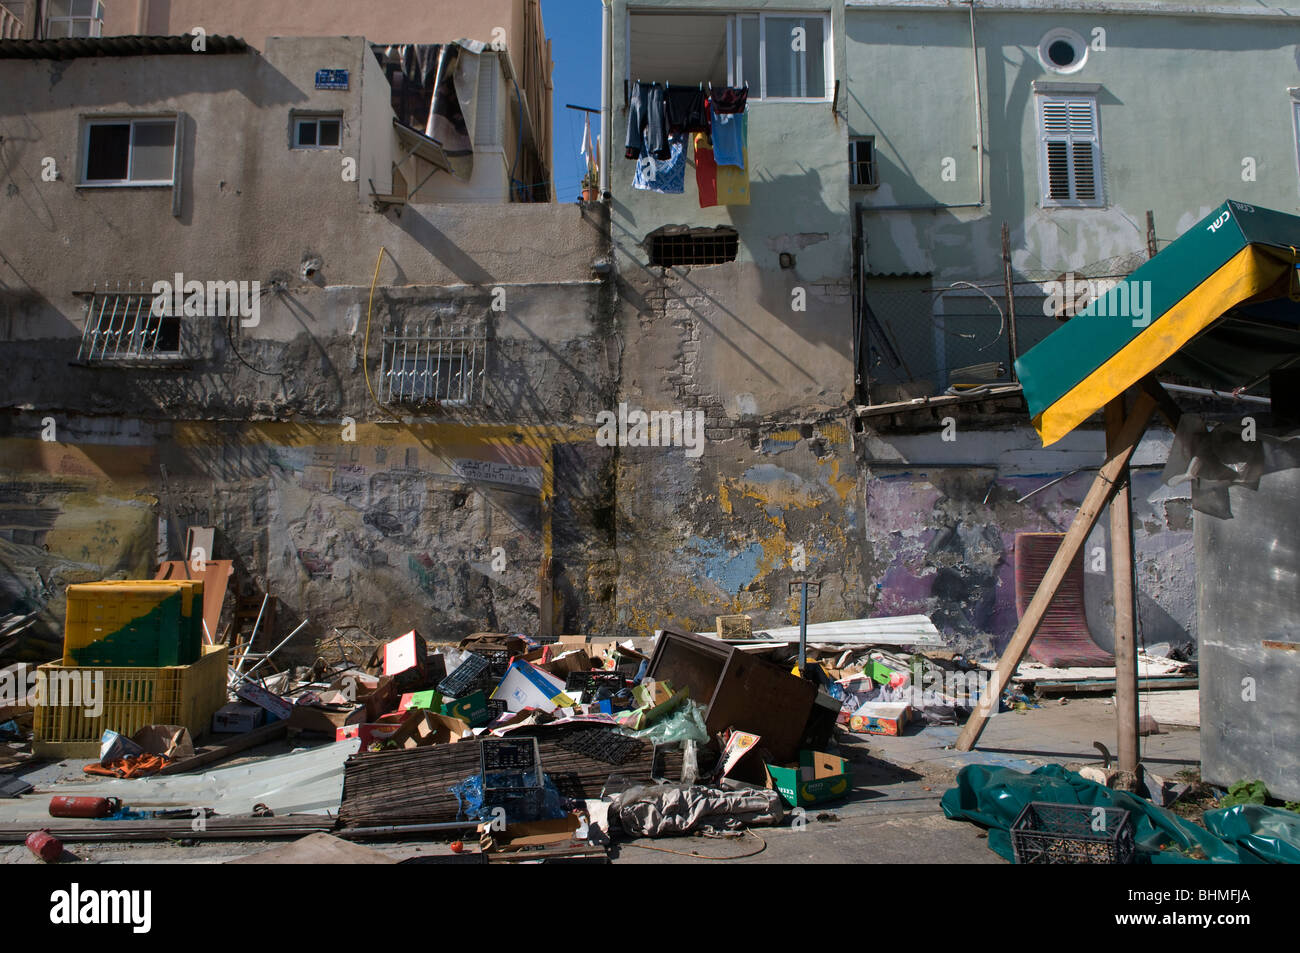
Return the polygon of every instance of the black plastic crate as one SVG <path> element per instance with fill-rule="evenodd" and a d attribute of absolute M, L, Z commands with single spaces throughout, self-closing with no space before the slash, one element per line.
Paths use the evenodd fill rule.
<path fill-rule="evenodd" d="M 449 675 L 437 684 L 437 689 L 441 694 L 457 698 L 461 698 L 480 688 L 484 677 L 490 675 L 489 662 L 480 656 L 472 654 Z"/>
<path fill-rule="evenodd" d="M 602 688 L 608 688 L 611 694 L 618 692 L 632 684 L 632 680 L 617 671 L 592 670 L 571 672 L 566 676 L 565 691 L 595 692 Z"/>
<path fill-rule="evenodd" d="M 471 648 L 467 651 L 488 663 L 488 671 L 497 681 L 505 675 L 509 667 L 512 656 L 508 650 L 502 649 L 486 649 Z"/>
<path fill-rule="evenodd" d="M 1019 864 L 1129 864 L 1134 862 L 1135 851 L 1133 818 L 1126 809 L 1088 805 L 1061 804 L 1049 802 L 1031 802 L 1020 812 L 1010 830 L 1015 861 Z"/>
<path fill-rule="evenodd" d="M 535 737 L 518 738 L 483 738 L 480 742 L 480 770 L 485 777 L 490 773 L 540 773 L 541 760 L 539 743 Z"/>

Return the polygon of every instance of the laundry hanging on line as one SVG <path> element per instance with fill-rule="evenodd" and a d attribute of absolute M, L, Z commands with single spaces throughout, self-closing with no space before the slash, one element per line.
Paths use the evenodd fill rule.
<path fill-rule="evenodd" d="M 666 123 L 668 131 L 671 135 L 684 135 L 689 133 L 709 131 L 709 114 L 707 104 L 707 95 L 702 88 L 668 86 L 664 95 Z"/>
<path fill-rule="evenodd" d="M 664 105 L 664 89 L 659 83 L 645 84 L 638 81 L 632 85 L 629 98 L 628 121 L 625 145 L 625 158 L 639 160 L 643 153 L 650 155 L 659 161 L 668 161 L 671 157 Z"/>
<path fill-rule="evenodd" d="M 684 194 L 685 188 L 686 142 L 680 137 L 670 137 L 670 159 L 662 162 L 647 154 L 643 154 L 638 160 L 633 180 L 633 187 L 640 190 L 659 192 L 663 194 Z"/>
<path fill-rule="evenodd" d="M 710 137 L 713 147 L 714 159 L 719 166 L 745 167 L 744 150 L 747 118 L 745 113 L 722 114 L 717 111 L 716 106 L 710 105 Z"/>

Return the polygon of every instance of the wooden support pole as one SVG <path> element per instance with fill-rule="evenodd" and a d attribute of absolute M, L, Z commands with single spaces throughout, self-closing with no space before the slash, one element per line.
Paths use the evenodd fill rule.
<path fill-rule="evenodd" d="M 1131 492 L 1129 462 L 1125 459 L 1115 478 L 1114 492 L 1110 505 L 1109 522 L 1114 611 L 1114 649 L 1116 672 L 1116 692 L 1115 696 L 1119 769 L 1136 773 L 1139 758 L 1138 741 L 1136 613 L 1133 567 L 1133 540 L 1131 518 Z M 1106 405 L 1105 414 L 1108 455 L 1115 458 L 1122 449 L 1118 444 L 1125 417 L 1124 397 L 1121 393 Z"/>
<path fill-rule="evenodd" d="M 992 690 L 984 695 L 968 720 L 956 744 L 958 750 L 969 751 L 976 745 L 990 715 L 996 711 L 1001 692 L 1021 661 L 1030 641 L 1043 621 L 1046 611 L 1065 577 L 1067 571 L 1114 492 L 1116 475 L 1126 466 L 1141 437 L 1156 406 L 1154 398 L 1142 391 L 1118 434 L 1114 450 L 1108 451 L 1108 457 L 1095 478 L 1059 548 L 1030 602 L 998 664 Z"/>

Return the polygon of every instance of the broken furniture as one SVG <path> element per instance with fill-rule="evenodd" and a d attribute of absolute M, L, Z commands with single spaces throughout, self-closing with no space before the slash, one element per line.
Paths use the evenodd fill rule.
<path fill-rule="evenodd" d="M 647 670 L 647 677 L 689 690 L 689 696 L 703 707 L 706 727 L 711 736 L 731 727 L 760 735 L 772 758 L 777 762 L 796 761 L 818 694 L 816 684 L 789 673 L 780 666 L 752 656 L 718 640 L 670 629 L 662 630 Z"/>

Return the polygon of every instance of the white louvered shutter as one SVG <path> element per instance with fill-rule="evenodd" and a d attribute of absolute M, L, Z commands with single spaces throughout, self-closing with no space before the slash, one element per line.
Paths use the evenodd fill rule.
<path fill-rule="evenodd" d="M 1096 99 L 1089 97 L 1040 97 L 1039 117 L 1040 137 L 1040 170 L 1044 205 L 1101 205 L 1100 143 Z"/>

